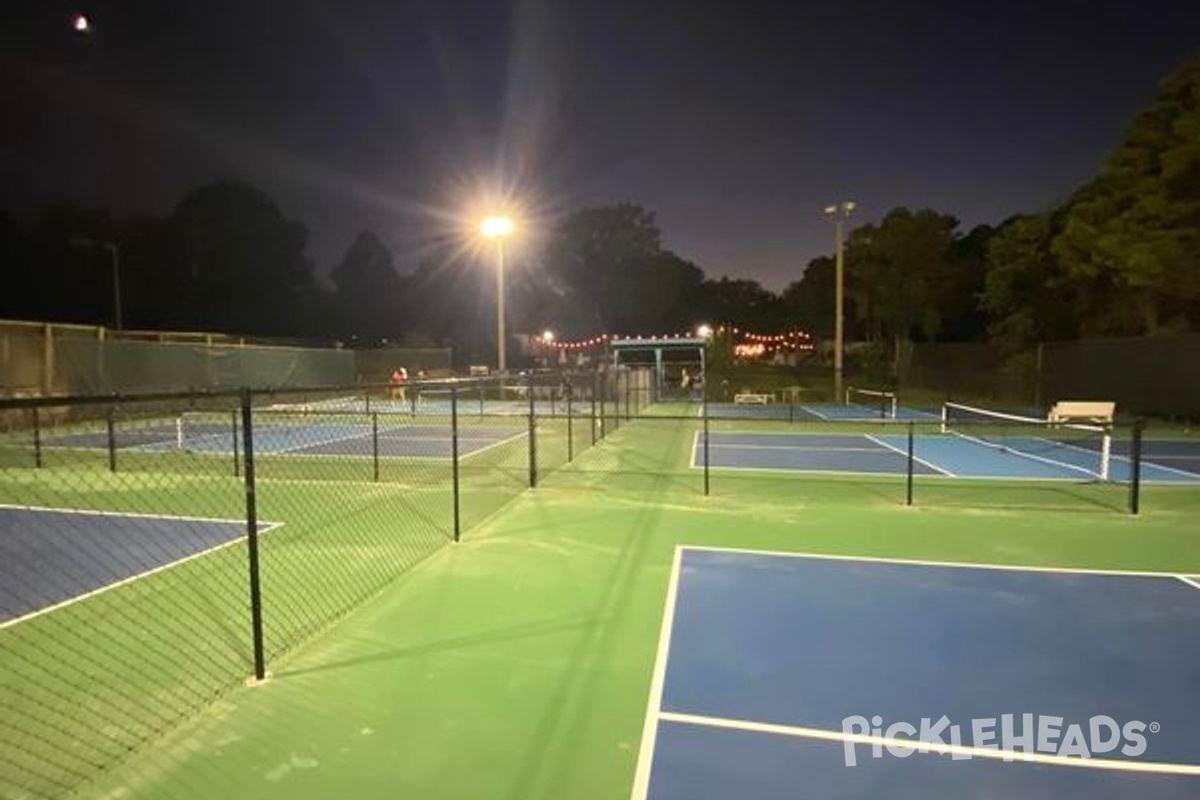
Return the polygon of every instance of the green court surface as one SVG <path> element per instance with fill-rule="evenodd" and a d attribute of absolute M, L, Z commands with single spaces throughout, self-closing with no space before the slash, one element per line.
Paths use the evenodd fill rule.
<path fill-rule="evenodd" d="M 462 543 L 428 542 L 413 557 L 415 566 L 365 593 L 360 603 L 328 624 L 302 631 L 302 642 L 270 662 L 267 682 L 226 690 L 78 792 L 91 798 L 512 798 L 627 798 L 633 783 L 673 554 L 681 544 L 951 561 L 1147 570 L 1200 574 L 1195 520 L 1200 518 L 1200 490 L 1148 486 L 1140 517 L 1119 514 L 1125 491 L 1119 486 L 1044 486 L 935 482 L 922 485 L 916 507 L 905 507 L 902 481 L 889 478 L 746 475 L 714 477 L 713 493 L 705 497 L 701 475 L 689 466 L 697 423 L 686 420 L 633 420 L 543 478 L 539 488 L 518 493 L 521 468 L 514 452 L 493 492 L 472 511 Z M 364 511 L 383 496 L 405 495 L 404 488 L 338 486 L 318 492 L 280 472 L 283 495 L 263 488 L 263 518 L 272 519 L 308 509 L 272 537 L 322 515 L 325 492 L 351 493 L 363 515 L 322 529 L 322 538 L 293 559 L 355 558 L 355 542 L 376 541 L 362 530 L 388 531 L 388 522 Z M 417 508 L 445 503 L 443 493 L 432 488 Z M 225 511 L 236 513 L 236 494 Z"/>

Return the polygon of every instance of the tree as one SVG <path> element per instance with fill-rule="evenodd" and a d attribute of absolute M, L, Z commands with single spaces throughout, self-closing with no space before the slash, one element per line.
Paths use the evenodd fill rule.
<path fill-rule="evenodd" d="M 1052 246 L 1070 278 L 1088 284 L 1090 308 L 1084 321 L 1085 332 L 1096 334 L 1131 334 L 1153 332 L 1166 323 L 1179 326 L 1200 324 L 1200 58 L 1191 58 L 1163 81 L 1152 107 L 1134 120 L 1120 146 L 1107 160 L 1099 175 L 1076 194 L 1066 215 L 1065 224 Z"/>
<path fill-rule="evenodd" d="M 1078 306 L 1073 285 L 1053 251 L 1052 244 L 1062 225 L 1063 209 L 1042 214 L 1017 216 L 1006 221 L 988 243 L 986 280 L 979 304 L 988 316 L 990 337 L 1015 350 L 1044 340 L 1072 337 L 1078 330 Z"/>
<path fill-rule="evenodd" d="M 224 181 L 201 187 L 185 196 L 171 215 L 172 237 L 177 250 L 176 258 L 164 268 L 163 277 L 171 277 L 188 301 L 186 321 L 193 327 L 272 335 L 293 333 L 297 329 L 296 310 L 303 297 L 312 290 L 312 271 L 304 255 L 307 232 L 302 223 L 286 219 L 272 200 L 260 190 L 243 182 Z"/>
<path fill-rule="evenodd" d="M 788 318 L 785 306 L 779 296 L 775 295 L 753 280 L 723 277 L 717 280 L 704 282 L 704 301 L 702 306 L 705 316 L 712 321 L 731 324 L 740 328 L 756 332 L 780 332 L 787 326 Z"/>
<path fill-rule="evenodd" d="M 927 209 L 913 212 L 905 208 L 895 208 L 879 223 L 860 227 L 851 232 L 846 257 L 846 293 L 852 298 L 858 321 L 869 339 L 906 339 L 916 335 L 928 340 L 938 337 L 944 322 L 943 302 L 951 285 L 952 256 L 958 219 Z"/>
<path fill-rule="evenodd" d="M 558 226 L 545 251 L 544 266 L 560 300 L 564 314 L 558 325 L 566 335 L 578 336 L 598 332 L 661 334 L 691 323 L 691 305 L 698 297 L 704 273 L 696 266 L 662 248 L 654 213 L 632 204 L 621 204 L 614 206 L 586 209 L 571 214 Z"/>
<path fill-rule="evenodd" d="M 391 252 L 375 233 L 363 230 L 357 236 L 339 263 L 329 274 L 335 286 L 334 304 L 339 337 L 357 336 L 362 339 L 375 340 L 399 335 L 402 331 L 403 311 L 401 307 L 403 296 L 402 279 L 395 269 Z"/>
<path fill-rule="evenodd" d="M 815 337 L 831 339 L 834 334 L 835 273 L 836 265 L 832 257 L 819 257 L 809 262 L 800 280 L 790 284 L 784 289 L 781 299 L 788 316 L 795 324 Z"/>
<path fill-rule="evenodd" d="M 938 338 L 945 341 L 972 341 L 984 339 L 987 332 L 987 319 L 981 304 L 981 296 L 984 291 L 988 266 L 988 247 L 997 230 L 989 225 L 979 225 L 962 237 L 956 238 L 952 244 L 941 290 L 940 312 L 942 319 Z"/>

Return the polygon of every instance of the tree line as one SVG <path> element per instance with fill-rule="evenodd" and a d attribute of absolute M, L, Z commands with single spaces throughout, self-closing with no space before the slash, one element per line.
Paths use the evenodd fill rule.
<path fill-rule="evenodd" d="M 1015 349 L 1038 340 L 1200 329 L 1200 59 L 1190 59 L 1163 81 L 1151 107 L 1133 120 L 1124 139 L 1091 180 L 1052 208 L 963 232 L 955 216 L 937 210 L 897 208 L 848 232 L 845 260 L 847 337 L 874 342 L 995 340 Z M 489 254 L 398 264 L 378 234 L 363 230 L 332 269 L 316 270 L 306 252 L 308 229 L 285 216 L 268 194 L 244 182 L 222 181 L 191 190 L 166 217 L 117 218 L 105 210 L 63 206 L 44 208 L 27 228 L 0 212 L 0 258 L 6 266 L 0 317 L 113 325 L 114 319 L 110 242 L 118 251 L 125 328 L 207 331 L 341 341 L 367 345 L 405 338 L 453 346 L 466 356 L 494 352 L 495 306 L 493 260 Z M 659 334 L 689 330 L 699 321 L 721 322 L 765 333 L 800 328 L 819 338 L 833 334 L 835 262 L 830 255 L 811 260 L 800 279 L 776 294 L 752 279 L 708 278 L 702 268 L 666 248 L 653 211 L 627 203 L 575 211 L 557 223 L 541 249 L 509 265 L 508 285 L 509 330 L 535 332 L 549 328 L 562 338 L 586 338 L 600 333 Z"/>

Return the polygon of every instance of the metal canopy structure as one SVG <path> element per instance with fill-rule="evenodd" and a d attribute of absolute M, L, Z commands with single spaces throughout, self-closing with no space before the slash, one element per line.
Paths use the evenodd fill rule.
<path fill-rule="evenodd" d="M 695 354 L 700 367 L 700 381 L 704 380 L 706 374 L 705 361 L 705 352 L 708 340 L 702 337 L 633 337 L 610 339 L 609 346 L 613 352 L 615 366 L 620 366 L 622 356 L 634 353 L 654 353 L 656 391 L 660 391 L 667 384 L 664 369 L 664 353 L 684 353 L 688 355 Z"/>

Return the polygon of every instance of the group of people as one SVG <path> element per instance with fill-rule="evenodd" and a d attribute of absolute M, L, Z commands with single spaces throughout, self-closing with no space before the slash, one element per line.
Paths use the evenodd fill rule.
<path fill-rule="evenodd" d="M 393 371 L 390 378 L 391 392 L 391 397 L 396 400 L 407 401 L 407 385 L 409 381 L 409 375 L 407 369 L 402 366 L 398 366 Z M 416 376 L 417 380 L 423 380 L 426 376 L 423 369 L 418 369 Z"/>

